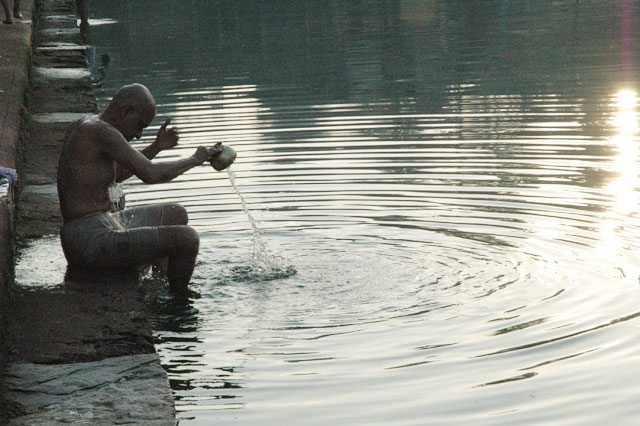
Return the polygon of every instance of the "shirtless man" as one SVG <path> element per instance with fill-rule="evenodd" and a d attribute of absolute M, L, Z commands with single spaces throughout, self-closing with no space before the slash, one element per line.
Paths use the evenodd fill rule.
<path fill-rule="evenodd" d="M 219 145 L 211 147 L 198 147 L 193 155 L 175 161 L 159 162 L 151 161 L 160 151 L 174 147 L 179 140 L 176 127 L 168 129 L 170 118 L 160 127 L 155 141 L 140 152 L 128 144 L 134 138 L 139 139 L 156 114 L 156 104 L 147 88 L 139 84 L 123 86 L 115 95 L 105 110 L 98 116 L 87 117 L 74 122 L 67 131 L 59 159 L 58 178 L 58 190 L 63 221 L 61 240 L 63 250 L 69 264 L 90 269 L 134 269 L 140 265 L 147 265 L 159 259 L 168 258 L 167 275 L 172 290 L 182 292 L 186 290 L 192 274 L 199 247 L 199 237 L 195 230 L 187 225 L 187 212 L 180 204 L 159 204 L 122 210 L 118 206 L 121 197 L 116 184 L 134 175 L 149 184 L 169 181 L 206 161 L 221 151 Z"/>

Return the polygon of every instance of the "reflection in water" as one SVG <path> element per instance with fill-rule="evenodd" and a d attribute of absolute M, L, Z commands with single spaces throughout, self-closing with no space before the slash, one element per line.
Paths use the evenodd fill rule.
<path fill-rule="evenodd" d="M 618 110 L 614 122 L 619 132 L 611 141 L 618 151 L 613 161 L 613 171 L 619 175 L 607 188 L 617 197 L 613 211 L 620 214 L 629 214 L 633 212 L 637 202 L 637 196 L 634 191 L 638 187 L 638 171 L 636 166 L 638 159 L 637 145 L 633 135 L 638 131 L 638 124 L 636 116 L 636 94 L 631 91 L 622 91 L 617 94 L 617 104 Z"/>
<path fill-rule="evenodd" d="M 624 90 L 616 93 L 616 104 L 617 110 L 612 124 L 618 129 L 618 133 L 610 141 L 617 151 L 612 162 L 612 172 L 618 175 L 606 186 L 614 198 L 613 206 L 607 213 L 608 220 L 602 222 L 602 229 L 603 239 L 601 247 L 604 252 L 610 251 L 617 252 L 624 243 L 618 236 L 620 224 L 616 219 L 617 215 L 629 216 L 634 213 L 637 206 L 637 195 L 636 191 L 640 186 L 637 164 L 638 160 L 637 141 L 634 137 L 638 130 L 636 110 L 637 101 L 635 92 L 628 90 Z"/>
<path fill-rule="evenodd" d="M 146 84 L 157 97 L 159 115 L 148 136 L 169 116 L 181 130 L 181 145 L 165 157 L 186 155 L 201 143 L 227 142 L 238 151 L 233 180 L 270 248 L 298 271 L 272 280 L 249 279 L 254 246 L 253 231 L 226 173 L 200 168 L 168 184 L 149 186 L 133 181 L 127 188 L 131 205 L 173 200 L 184 204 L 201 236 L 201 250 L 192 285 L 200 297 L 177 305 L 159 284 L 149 297 L 158 347 L 170 376 L 182 424 L 331 424 L 542 424 L 594 424 L 614 418 L 622 424 L 634 424 L 639 357 L 637 349 L 640 212 L 637 203 L 637 60 L 632 54 L 638 5 L 631 1 L 406 0 L 375 2 L 194 1 L 142 0 L 115 6 L 108 2 L 95 3 L 94 17 L 114 24 L 93 27 L 97 50 L 112 57 L 101 103 L 121 85 L 135 81 Z"/>

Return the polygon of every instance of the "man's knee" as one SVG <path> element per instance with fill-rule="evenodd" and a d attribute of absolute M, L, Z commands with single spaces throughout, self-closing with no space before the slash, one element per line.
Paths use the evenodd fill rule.
<path fill-rule="evenodd" d="M 166 247 L 172 255 L 197 254 L 199 247 L 199 235 L 192 227 L 184 225 L 179 225 L 175 226 L 164 226 L 158 227 L 158 234 L 162 245 Z"/>
<path fill-rule="evenodd" d="M 182 205 L 175 203 L 171 203 L 164 206 L 164 212 L 165 220 L 166 224 L 185 225 L 188 223 L 188 214 L 186 209 Z"/>
<path fill-rule="evenodd" d="M 184 232 L 184 238 L 185 246 L 197 253 L 199 249 L 199 242 L 200 244 L 199 234 L 195 230 L 195 229 L 189 226 L 183 226 Z"/>

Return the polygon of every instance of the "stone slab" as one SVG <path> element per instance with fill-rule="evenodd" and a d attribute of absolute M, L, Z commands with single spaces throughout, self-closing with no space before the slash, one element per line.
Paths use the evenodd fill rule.
<path fill-rule="evenodd" d="M 88 115 L 86 112 L 75 113 L 71 112 L 53 112 L 49 113 L 45 113 L 33 114 L 31 118 L 34 122 L 44 124 L 57 124 L 61 123 L 67 126 L 73 122 Z"/>
<path fill-rule="evenodd" d="M 74 14 L 75 12 L 75 7 L 74 2 L 67 0 L 49 0 L 47 1 L 42 1 L 38 4 L 41 10 L 41 16 L 54 16 Z"/>
<path fill-rule="evenodd" d="M 17 229 L 18 235 L 22 238 L 35 238 L 58 233 L 62 223 L 62 219 L 60 210 L 56 184 L 46 183 L 37 185 L 35 181 L 39 180 L 47 182 L 49 177 L 45 175 L 29 175 L 29 184 L 23 187 L 20 198 L 22 207 L 19 212 L 19 219 Z"/>
<path fill-rule="evenodd" d="M 96 362 L 55 365 L 44 365 L 29 363 L 16 363 L 11 365 L 5 380 L 8 399 L 20 407 L 23 414 L 8 421 L 10 426 L 71 424 L 102 425 L 134 424 L 147 425 L 176 425 L 173 403 L 167 391 L 169 384 L 165 373 L 161 367 L 157 353 L 111 358 Z"/>
<path fill-rule="evenodd" d="M 71 26 L 75 0 L 38 0 L 39 17 L 33 37 L 35 47 L 28 110 L 22 106 L 25 85 L 11 93 L 17 80 L 26 83 L 27 71 L 12 76 L 17 64 L 28 64 L 29 38 L 24 40 L 24 61 L 3 63 L 1 55 L 5 40 L 0 24 L 0 77 L 11 77 L 0 81 L 0 97 L 12 102 L 11 109 L 23 112 L 25 138 L 20 147 L 25 160 L 19 166 L 22 190 L 15 225 L 23 235 L 37 238 L 23 239 L 17 251 L 13 284 L 10 292 L 1 299 L 0 315 L 5 316 L 7 327 L 0 349 L 6 350 L 10 369 L 4 383 L 5 395 L 0 394 L 0 424 L 5 424 L 2 404 L 11 419 L 9 425 L 64 424 L 112 425 L 118 424 L 175 425 L 175 412 L 167 377 L 154 348 L 150 323 L 147 317 L 138 272 L 125 273 L 89 272 L 68 267 L 60 246 L 58 231 L 60 223 L 59 208 L 55 186 L 58 155 L 64 133 L 70 122 L 82 115 L 97 113 L 98 107 L 91 86 L 91 74 L 87 68 L 86 48 L 80 47 L 80 32 Z M 13 150 L 0 149 L 0 159 L 14 162 L 3 166 L 14 168 L 18 157 L 16 137 Z M 16 132 L 20 129 L 20 116 L 0 116 L 0 130 L 5 124 Z M 11 50 L 8 58 L 12 61 L 18 56 Z M 0 113 L 8 107 L 0 101 Z M 33 5 L 31 0 L 23 0 L 23 4 Z M 5 360 L 0 355 L 0 368 Z M 9 43 L 10 50 L 18 45 Z"/>
<path fill-rule="evenodd" d="M 30 56 L 30 47 L 32 36 L 31 13 L 33 6 L 33 0 L 22 0 L 21 9 L 25 19 L 18 20 L 12 25 L 0 24 L 0 166 L 19 169 L 20 161 L 19 147 L 21 126 L 21 116 L 24 110 L 25 91 L 28 85 L 28 75 Z M 6 354 L 5 333 L 5 326 L 7 315 L 7 290 L 12 280 L 13 250 L 13 241 L 15 217 L 15 190 L 7 196 L 7 192 L 4 188 L 0 192 L 0 371 L 4 370 Z M 0 389 L 0 425 L 4 422 L 5 412 L 11 410 L 2 403 L 2 393 Z"/>
<path fill-rule="evenodd" d="M 44 16 L 40 23 L 40 29 L 59 28 L 77 28 L 77 22 L 78 18 L 72 14 L 65 15 L 52 15 Z"/>
<path fill-rule="evenodd" d="M 40 66 L 45 68 L 68 67 L 70 66 L 77 67 L 87 66 L 87 61 L 85 53 L 86 48 L 82 46 L 74 47 L 73 48 L 66 46 L 56 48 L 49 46 L 35 49 L 35 57 L 34 62 Z"/>
<path fill-rule="evenodd" d="M 149 353 L 154 353 L 152 333 L 146 310 L 137 272 L 95 272 L 78 270 L 68 267 L 62 251 L 58 234 L 31 240 L 17 252 L 15 268 L 15 284 L 8 302 L 11 315 L 7 320 L 7 344 L 10 362 L 23 361 L 46 364 L 95 361 L 110 357 Z"/>
<path fill-rule="evenodd" d="M 97 114 L 98 108 L 94 92 L 88 84 L 83 85 L 64 87 L 57 87 L 54 85 L 47 86 L 33 93 L 30 111 L 34 114 L 59 112 L 62 113 L 85 113 L 85 115 Z"/>
<path fill-rule="evenodd" d="M 39 67 L 34 67 L 34 75 L 36 78 L 55 79 L 78 79 L 87 78 L 91 75 L 89 71 L 86 67 L 69 68 Z"/>

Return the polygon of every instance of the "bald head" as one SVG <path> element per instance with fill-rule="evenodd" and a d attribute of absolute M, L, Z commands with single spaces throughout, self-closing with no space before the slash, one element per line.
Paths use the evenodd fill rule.
<path fill-rule="evenodd" d="M 143 130 L 149 125 L 154 118 L 156 113 L 156 105 L 152 95 L 146 87 L 140 84 L 136 83 L 124 86 L 118 90 L 104 111 L 100 114 L 100 118 L 113 126 L 120 131 L 123 136 L 129 141 L 135 138 L 140 138 Z"/>
<path fill-rule="evenodd" d="M 120 88 L 113 97 L 108 108 L 114 108 L 118 110 L 129 108 L 133 108 L 141 113 L 146 115 L 150 114 L 155 115 L 156 109 L 156 105 L 153 97 L 149 90 L 144 86 L 135 82 L 134 84 L 126 85 Z"/>

